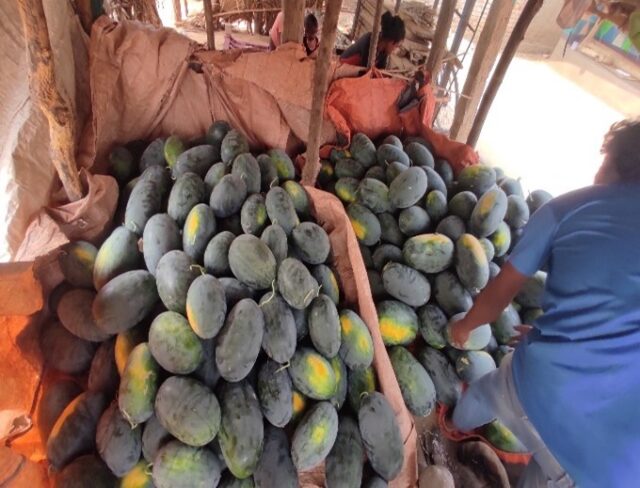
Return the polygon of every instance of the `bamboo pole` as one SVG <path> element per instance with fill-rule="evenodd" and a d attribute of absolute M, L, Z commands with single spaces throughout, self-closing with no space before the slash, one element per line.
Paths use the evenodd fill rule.
<path fill-rule="evenodd" d="M 503 81 L 508 68 L 520 44 L 524 38 L 526 32 L 533 19 L 542 6 L 544 0 L 528 0 L 523 9 L 515 25 L 483 96 L 466 143 L 474 147 L 476 145 L 483 126 L 494 99 Z"/>
<path fill-rule="evenodd" d="M 324 116 L 324 104 L 328 88 L 330 65 L 336 37 L 338 20 L 343 0 L 326 0 L 326 6 L 318 55 L 315 64 L 313 97 L 310 118 L 310 123 L 306 155 L 307 159 L 302 174 L 302 183 L 308 185 L 314 185 L 321 167 L 319 156 L 320 141 Z"/>
<path fill-rule="evenodd" d="M 458 56 L 458 51 L 469 23 L 473 9 L 476 3 L 476 0 L 466 0 L 461 14 L 459 20 L 457 28 L 449 50 L 454 56 Z M 445 64 L 442 78 L 441 79 L 441 86 L 445 88 L 447 87 L 449 78 L 453 69 L 452 64 Z M 444 59 L 443 63 L 447 62 Z"/>
<path fill-rule="evenodd" d="M 203 0 L 205 23 L 206 30 L 207 36 L 207 44 L 208 50 L 215 51 L 215 35 L 211 0 Z"/>
<path fill-rule="evenodd" d="M 357 25 L 359 21 L 363 0 L 357 0 L 356 7 L 354 15 L 352 27 L 351 31 L 349 35 L 349 36 L 352 41 L 355 37 L 357 32 Z"/>
<path fill-rule="evenodd" d="M 377 55 L 377 51 L 378 41 L 380 34 L 382 12 L 383 8 L 384 0 L 377 0 L 376 4 L 376 8 L 373 21 L 373 27 L 371 37 L 367 68 L 376 67 Z"/>
<path fill-rule="evenodd" d="M 177 23 L 182 21 L 182 13 L 181 0 L 173 0 L 174 17 L 174 21 Z"/>
<path fill-rule="evenodd" d="M 437 20 L 436 28 L 429 55 L 426 65 L 426 69 L 431 73 L 431 79 L 435 81 L 442 64 L 442 60 L 446 49 L 446 45 L 454 14 L 456 5 L 456 0 L 448 0 L 442 4 Z"/>
<path fill-rule="evenodd" d="M 81 199 L 83 195 L 83 191 L 75 161 L 75 117 L 65 98 L 60 92 L 56 84 L 53 57 L 42 0 L 17 0 L 28 50 L 30 66 L 29 79 L 32 98 L 37 103 L 48 120 L 52 160 L 67 195 L 68 200 L 72 202 Z"/>
<path fill-rule="evenodd" d="M 212 19 L 222 18 L 235 15 L 240 15 L 248 13 L 267 13 L 278 12 L 283 9 L 275 7 L 269 8 L 259 8 L 238 10 L 223 12 L 216 13 L 212 15 Z M 214 5 L 214 11 L 215 9 L 215 3 Z"/>
<path fill-rule="evenodd" d="M 483 29 L 478 39 L 467 77 L 462 92 L 466 96 L 459 100 L 456 105 L 454 117 L 450 132 L 451 138 L 455 140 L 466 141 L 476 112 L 490 72 L 498 55 L 513 6 L 513 0 L 493 0 Z"/>
<path fill-rule="evenodd" d="M 291 42 L 302 43 L 304 16 L 304 11 L 305 5 L 304 0 L 283 0 L 283 7 L 284 17 L 283 22 L 282 43 Z"/>

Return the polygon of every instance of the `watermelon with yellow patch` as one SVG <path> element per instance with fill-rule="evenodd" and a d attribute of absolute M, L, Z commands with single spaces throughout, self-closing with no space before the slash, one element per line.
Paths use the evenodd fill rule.
<path fill-rule="evenodd" d="M 205 250 L 209 241 L 216 232 L 217 224 L 213 210 L 207 205 L 202 203 L 193 207 L 187 216 L 183 230 L 183 249 L 186 254 L 197 262 L 202 262 Z"/>
<path fill-rule="evenodd" d="M 151 472 L 151 465 L 142 459 L 120 479 L 118 488 L 154 488 Z"/>
<path fill-rule="evenodd" d="M 329 400 L 335 395 L 338 384 L 336 376 L 330 362 L 311 348 L 300 348 L 296 352 L 291 360 L 289 371 L 294 387 L 308 397 L 317 400 Z"/>
<path fill-rule="evenodd" d="M 495 187 L 487 191 L 478 201 L 470 217 L 469 226 L 472 233 L 479 237 L 485 237 L 489 236 L 495 232 L 505 217 L 508 203 L 506 194 L 499 187 Z"/>
<path fill-rule="evenodd" d="M 114 353 L 116 365 L 119 375 L 122 376 L 129 356 L 132 350 L 139 344 L 146 341 L 148 333 L 148 328 L 143 325 L 139 325 L 117 334 L 114 349 Z"/>
<path fill-rule="evenodd" d="M 362 205 L 357 203 L 352 203 L 347 209 L 347 213 L 353 229 L 358 241 L 367 246 L 371 246 L 379 242 L 381 238 L 381 228 L 380 223 L 376 216 L 368 209 Z"/>
<path fill-rule="evenodd" d="M 340 289 L 335 275 L 331 268 L 323 264 L 321 264 L 314 267 L 312 271 L 312 275 L 316 280 L 320 287 L 320 292 L 328 296 L 337 306 L 340 300 Z"/>
<path fill-rule="evenodd" d="M 152 355 L 148 344 L 144 342 L 136 346 L 130 353 L 123 373 L 119 390 L 118 403 L 122 415 L 134 426 L 148 420 L 154 414 L 154 402 L 158 387 L 160 367 Z"/>
<path fill-rule="evenodd" d="M 493 245 L 495 252 L 495 257 L 502 257 L 507 253 L 511 246 L 511 231 L 509 226 L 505 222 L 501 222 L 495 232 L 489 236 L 489 239 Z"/>
<path fill-rule="evenodd" d="M 282 180 L 291 180 L 295 178 L 295 167 L 291 159 L 284 150 L 280 149 L 271 149 L 267 153 L 274 163 L 277 169 L 278 177 Z"/>
<path fill-rule="evenodd" d="M 453 261 L 454 253 L 454 245 L 450 238 L 443 234 L 423 234 L 412 237 L 405 242 L 403 249 L 403 255 L 405 263 L 419 271 L 430 274 L 442 272 L 450 266 Z"/>
<path fill-rule="evenodd" d="M 415 340 L 419 327 L 419 321 L 416 313 L 411 307 L 399 301 L 393 300 L 387 300 L 376 305 L 380 330 L 383 341 L 386 346 L 403 345 L 407 345 L 411 343 Z"/>
<path fill-rule="evenodd" d="M 363 397 L 377 389 L 377 383 L 375 371 L 372 367 L 349 371 L 348 376 L 348 400 L 351 407 L 355 413 L 359 410 L 361 401 Z"/>
<path fill-rule="evenodd" d="M 495 420 L 482 428 L 482 433 L 487 440 L 494 446 L 503 451 L 513 453 L 525 453 L 529 451 L 527 449 L 522 443 L 507 427 L 498 420 Z"/>
<path fill-rule="evenodd" d="M 346 399 L 348 386 L 348 375 L 346 366 L 339 356 L 336 356 L 329 360 L 335 373 L 337 385 L 336 392 L 332 399 L 330 400 L 336 409 L 340 410 Z"/>
<path fill-rule="evenodd" d="M 480 164 L 469 166 L 463 169 L 458 176 L 458 183 L 461 189 L 464 190 L 473 192 L 476 196 L 480 197 L 496 184 L 496 173 L 494 169 L 485 165 Z"/>
<path fill-rule="evenodd" d="M 307 397 L 299 391 L 294 388 L 292 391 L 292 414 L 291 421 L 295 421 L 299 419 L 304 413 L 308 405 Z"/>
<path fill-rule="evenodd" d="M 339 197 L 341 201 L 347 204 L 356 202 L 357 196 L 357 192 L 360 182 L 358 179 L 350 177 L 344 177 L 337 180 L 335 184 L 335 194 Z"/>
<path fill-rule="evenodd" d="M 456 241 L 456 269 L 458 277 L 462 283 L 467 289 L 474 290 L 481 290 L 487 285 L 489 278 L 489 264 L 486 253 L 478 239 L 474 236 L 470 234 L 464 234 Z"/>
<path fill-rule="evenodd" d="M 170 168 L 171 168 L 175 165 L 179 155 L 185 151 L 185 146 L 183 142 L 179 137 L 175 135 L 170 135 L 166 140 L 164 144 L 164 156 L 167 163 Z"/>
<path fill-rule="evenodd" d="M 91 288 L 93 285 L 93 273 L 94 263 L 98 251 L 94 245 L 88 242 L 82 241 L 76 241 L 69 243 L 62 247 L 58 259 L 59 264 L 65 278 L 71 284 L 76 287 Z"/>
<path fill-rule="evenodd" d="M 326 458 L 334 444 L 336 439 L 338 427 L 338 415 L 334 407 L 328 402 L 320 402 L 313 407 L 304 417 L 296 429 L 292 441 L 292 456 L 293 462 L 298 470 L 306 470 L 314 467 L 320 463 Z"/>
<path fill-rule="evenodd" d="M 339 353 L 341 358 L 350 369 L 359 369 L 369 367 L 373 360 L 373 342 L 368 328 L 358 314 L 345 308 L 340 314 L 342 341 Z"/>
<path fill-rule="evenodd" d="M 260 194 L 252 194 L 243 203 L 240 216 L 242 229 L 247 234 L 260 235 L 266 226 L 267 224 L 267 212 L 264 197 Z"/>
<path fill-rule="evenodd" d="M 282 188 L 288 193 L 294 205 L 297 214 L 301 217 L 306 217 L 310 215 L 310 203 L 308 195 L 302 185 L 293 180 L 287 180 L 282 184 Z"/>

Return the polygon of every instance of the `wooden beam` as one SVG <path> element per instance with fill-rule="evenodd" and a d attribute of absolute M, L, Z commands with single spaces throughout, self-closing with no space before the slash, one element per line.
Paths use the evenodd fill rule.
<path fill-rule="evenodd" d="M 470 19 L 477 0 L 466 0 L 461 14 L 459 19 L 457 28 L 449 50 L 449 52 L 455 56 L 457 56 L 461 43 L 468 28 Z M 444 69 L 440 85 L 443 88 L 447 88 L 449 78 L 453 69 L 453 63 L 446 63 Z"/>
<path fill-rule="evenodd" d="M 75 116 L 65 98 L 60 92 L 56 83 L 52 52 L 42 0 L 18 0 L 18 5 L 25 35 L 26 45 L 28 50 L 30 66 L 29 77 L 32 100 L 38 104 L 48 120 L 52 160 L 70 202 L 82 199 L 83 191 L 75 160 L 76 135 L 75 130 Z"/>
<path fill-rule="evenodd" d="M 355 10 L 352 27 L 349 36 L 351 40 L 354 40 L 357 31 L 357 27 L 359 20 L 362 8 L 362 5 L 364 0 L 357 0 L 356 8 Z"/>
<path fill-rule="evenodd" d="M 173 0 L 174 20 L 176 23 L 182 21 L 182 13 L 181 0 Z"/>
<path fill-rule="evenodd" d="M 283 0 L 283 9 L 284 15 L 283 24 L 282 43 L 291 42 L 302 43 L 303 32 L 304 12 L 305 5 L 304 0 Z"/>
<path fill-rule="evenodd" d="M 208 50 L 215 51 L 215 35 L 213 17 L 213 11 L 212 7 L 211 0 L 203 0 L 205 23 L 206 30 L 207 36 L 207 42 Z"/>
<path fill-rule="evenodd" d="M 229 11 L 216 13 L 212 15 L 212 19 L 222 18 L 236 15 L 240 15 L 248 13 L 265 13 L 278 12 L 282 10 L 282 8 L 272 7 L 270 8 L 258 8 L 238 10 Z M 213 10 L 216 11 L 216 5 L 214 1 Z M 218 6 L 219 9 L 219 3 Z"/>
<path fill-rule="evenodd" d="M 519 46 L 522 41 L 529 26 L 536 15 L 542 6 L 544 0 L 528 0 L 524 7 L 510 36 L 485 92 L 479 107 L 466 143 L 474 147 L 476 145 L 483 126 L 494 99 L 503 81 L 508 68 Z"/>
<path fill-rule="evenodd" d="M 380 34 L 381 26 L 381 22 L 382 12 L 384 4 L 384 0 L 377 0 L 376 4 L 376 8 L 374 16 L 373 23 L 367 67 L 370 68 L 376 66 L 377 56 L 377 47 Z"/>
<path fill-rule="evenodd" d="M 453 123 L 450 132 L 450 137 L 455 140 L 466 141 L 488 77 L 498 55 L 513 6 L 513 0 L 493 0 L 483 29 L 478 39 L 462 93 L 462 97 L 458 101 L 456 105 Z"/>
<path fill-rule="evenodd" d="M 326 8 L 323 21 L 322 32 L 318 54 L 315 62 L 314 83 L 312 106 L 310 117 L 310 124 L 307 144 L 306 161 L 302 174 L 302 184 L 314 186 L 321 166 L 319 156 L 320 141 L 323 125 L 325 100 L 328 88 L 330 67 L 336 36 L 338 20 L 343 0 L 325 0 Z"/>
<path fill-rule="evenodd" d="M 431 78 L 435 81 L 442 64 L 442 60 L 446 51 L 446 45 L 454 14 L 456 5 L 456 0 L 449 0 L 443 3 L 438 15 L 435 34 L 431 46 L 428 59 L 426 64 L 426 68 L 431 74 Z"/>

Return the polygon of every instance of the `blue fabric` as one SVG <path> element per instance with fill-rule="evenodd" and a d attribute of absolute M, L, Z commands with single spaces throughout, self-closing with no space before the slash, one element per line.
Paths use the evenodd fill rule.
<path fill-rule="evenodd" d="M 544 313 L 534 324 L 535 328 L 514 352 L 513 372 L 516 391 L 525 411 L 547 446 L 580 488 L 622 488 L 640 486 L 640 422 L 638 418 L 640 407 L 640 185 L 634 184 L 596 185 L 553 199 L 533 215 L 510 258 L 511 264 L 523 274 L 531 275 L 547 263 L 548 275 L 543 300 Z"/>

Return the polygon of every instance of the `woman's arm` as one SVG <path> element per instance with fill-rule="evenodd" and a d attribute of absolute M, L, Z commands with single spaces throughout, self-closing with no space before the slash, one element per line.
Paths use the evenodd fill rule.
<path fill-rule="evenodd" d="M 467 315 L 462 319 L 454 324 L 451 324 L 451 337 L 456 344 L 462 344 L 466 342 L 470 333 L 478 326 L 495 321 L 500 314 L 513 299 L 520 290 L 529 277 L 521 273 L 510 263 L 506 263 L 503 267 L 500 272 L 477 297 L 473 306 Z"/>

